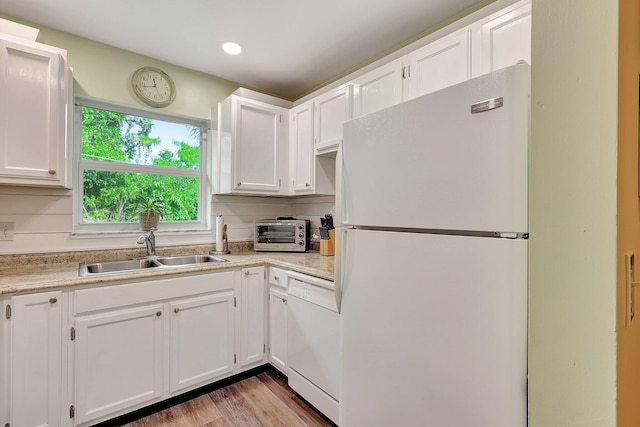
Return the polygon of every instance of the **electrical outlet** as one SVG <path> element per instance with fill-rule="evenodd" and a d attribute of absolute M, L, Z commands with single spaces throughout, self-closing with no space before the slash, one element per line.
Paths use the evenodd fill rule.
<path fill-rule="evenodd" d="M 14 223 L 12 222 L 0 222 L 0 241 L 13 241 L 14 239 Z"/>

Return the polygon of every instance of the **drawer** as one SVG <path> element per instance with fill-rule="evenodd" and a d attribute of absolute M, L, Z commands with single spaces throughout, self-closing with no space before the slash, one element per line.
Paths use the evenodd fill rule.
<path fill-rule="evenodd" d="M 213 273 L 184 276 L 176 276 L 168 278 L 147 279 L 143 281 L 117 285 L 112 285 L 74 291 L 75 305 L 74 315 L 79 314 L 158 301 L 182 298 L 189 296 L 226 290 L 233 290 L 235 285 L 235 271 L 226 271 Z"/>
<path fill-rule="evenodd" d="M 287 288 L 287 271 L 280 268 L 274 267 L 269 267 L 269 285 L 279 287 L 285 289 Z"/>

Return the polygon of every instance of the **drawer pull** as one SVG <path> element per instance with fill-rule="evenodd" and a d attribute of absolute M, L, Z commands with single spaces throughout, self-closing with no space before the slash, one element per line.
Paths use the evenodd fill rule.
<path fill-rule="evenodd" d="M 175 314 L 179 313 L 180 309 L 181 308 L 176 307 L 175 309 L 174 307 L 174 313 L 177 313 Z"/>
<path fill-rule="evenodd" d="M 48 170 L 48 173 L 51 175 L 55 175 L 57 173 L 56 170 L 52 169 Z"/>
<path fill-rule="evenodd" d="M 54 298 L 50 298 L 49 301 L 51 304 L 55 304 L 57 302 L 57 298 L 53 297 Z"/>
<path fill-rule="evenodd" d="M 245 276 L 249 276 L 250 274 L 250 273 L 247 269 L 244 273 Z"/>
<path fill-rule="evenodd" d="M 274 280 L 279 281 L 279 276 L 274 276 Z"/>
<path fill-rule="evenodd" d="M 287 298 L 284 298 L 283 296 L 282 301 L 284 303 L 288 302 L 287 301 Z"/>
<path fill-rule="evenodd" d="M 159 317 L 163 314 L 161 313 L 163 312 L 159 311 L 154 314 L 158 317 Z"/>

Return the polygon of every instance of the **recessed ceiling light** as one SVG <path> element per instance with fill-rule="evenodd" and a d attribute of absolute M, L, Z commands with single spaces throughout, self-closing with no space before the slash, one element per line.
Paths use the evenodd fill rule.
<path fill-rule="evenodd" d="M 227 53 L 232 55 L 236 55 L 241 53 L 242 51 L 242 47 L 236 43 L 232 42 L 226 42 L 222 44 L 222 49 Z"/>

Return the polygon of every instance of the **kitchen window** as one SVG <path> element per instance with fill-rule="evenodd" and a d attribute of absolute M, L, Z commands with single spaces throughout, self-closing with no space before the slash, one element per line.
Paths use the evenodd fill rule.
<path fill-rule="evenodd" d="M 165 213 L 159 226 L 159 230 L 206 230 L 207 207 L 207 125 L 205 121 L 122 107 L 95 101 L 76 100 L 75 114 L 76 168 L 74 175 L 74 194 L 75 206 L 74 219 L 76 231 L 97 232 L 139 231 L 138 214 L 138 204 L 145 199 L 159 200 L 165 206 Z"/>

